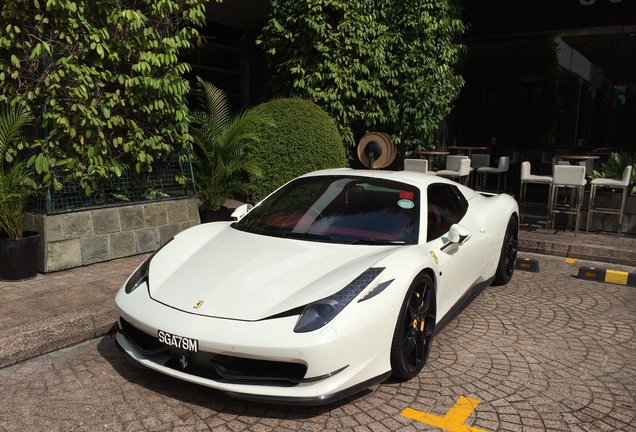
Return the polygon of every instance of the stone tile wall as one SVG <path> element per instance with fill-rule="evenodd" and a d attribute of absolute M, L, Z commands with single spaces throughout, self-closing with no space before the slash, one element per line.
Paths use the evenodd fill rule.
<path fill-rule="evenodd" d="M 55 214 L 28 213 L 25 219 L 24 229 L 40 232 L 41 236 L 39 271 L 44 273 L 72 268 L 153 251 L 173 237 L 176 233 L 200 223 L 198 211 L 198 201 L 195 197 L 179 199 L 135 204 Z"/>
<path fill-rule="evenodd" d="M 629 195 L 628 193 L 624 211 L 623 221 L 620 232 L 624 234 L 636 234 L 636 195 Z M 595 231 L 618 232 L 618 225 L 619 215 L 597 213 L 593 215 L 590 231 Z M 620 209 L 622 194 L 617 192 L 609 192 L 600 188 L 596 192 L 595 206 L 600 207 L 616 209 Z M 584 230 L 587 222 L 587 211 L 589 207 L 589 193 L 586 192 L 583 208 L 581 226 Z"/>

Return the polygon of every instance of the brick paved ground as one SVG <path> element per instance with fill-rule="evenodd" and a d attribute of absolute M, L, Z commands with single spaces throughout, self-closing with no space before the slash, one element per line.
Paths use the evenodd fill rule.
<path fill-rule="evenodd" d="M 367 393 L 335 405 L 310 408 L 264 405 L 233 400 L 212 390 L 185 383 L 128 365 L 109 336 L 0 369 L 0 431 L 182 431 L 212 430 L 217 431 L 436 431 L 440 429 L 401 415 L 406 407 L 440 416 L 445 416 L 462 395 L 480 402 L 465 421 L 475 431 L 636 431 L 636 288 L 576 279 L 578 267 L 589 263 L 568 264 L 561 258 L 523 254 L 539 259 L 540 273 L 518 271 L 508 286 L 489 288 L 454 321 L 436 337 L 429 363 L 418 377 L 406 383 L 386 382 Z"/>

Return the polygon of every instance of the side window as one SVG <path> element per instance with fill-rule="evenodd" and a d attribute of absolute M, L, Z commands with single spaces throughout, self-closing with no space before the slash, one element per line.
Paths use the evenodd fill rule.
<path fill-rule="evenodd" d="M 457 187 L 449 184 L 437 183 L 432 183 L 427 190 L 427 206 L 428 210 L 427 227 L 427 241 L 435 239 L 448 232 L 451 226 L 461 220 L 466 213 L 468 207 L 468 203 Z"/>

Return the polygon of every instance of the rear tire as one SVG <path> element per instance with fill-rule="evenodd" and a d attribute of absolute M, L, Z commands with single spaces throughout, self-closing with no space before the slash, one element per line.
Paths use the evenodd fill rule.
<path fill-rule="evenodd" d="M 426 363 L 432 345 L 436 316 L 436 297 L 434 284 L 430 276 L 422 274 L 415 278 L 408 290 L 401 307 L 394 333 L 391 349 L 391 359 L 392 377 L 399 380 L 408 380 L 418 375 Z"/>
<path fill-rule="evenodd" d="M 512 216 L 509 221 L 504 237 L 500 258 L 493 283 L 493 285 L 505 285 L 510 281 L 514 272 L 516 259 L 518 250 L 518 225 L 516 217 Z"/>

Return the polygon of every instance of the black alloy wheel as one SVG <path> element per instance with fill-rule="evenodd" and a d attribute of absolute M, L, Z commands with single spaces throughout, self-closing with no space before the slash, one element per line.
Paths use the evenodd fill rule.
<path fill-rule="evenodd" d="M 392 376 L 399 380 L 407 380 L 413 378 L 422 370 L 428 358 L 432 344 L 436 318 L 436 300 L 434 283 L 428 274 L 421 274 L 414 280 L 406 294 L 397 322 L 393 338 L 391 350 L 391 358 Z"/>
<path fill-rule="evenodd" d="M 505 285 L 510 281 L 514 272 L 518 249 L 518 225 L 516 217 L 512 216 L 509 221 L 504 238 L 501 254 L 493 285 Z"/>

